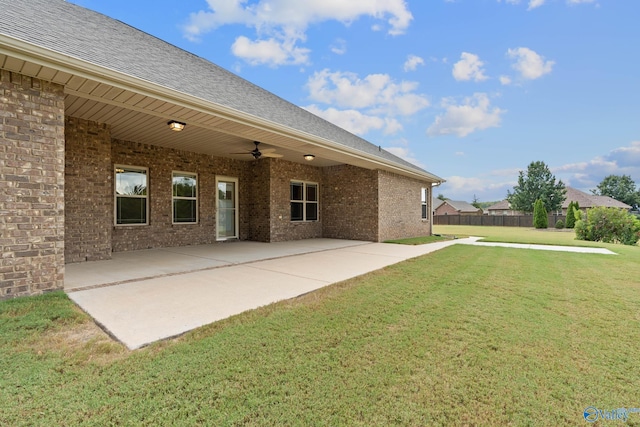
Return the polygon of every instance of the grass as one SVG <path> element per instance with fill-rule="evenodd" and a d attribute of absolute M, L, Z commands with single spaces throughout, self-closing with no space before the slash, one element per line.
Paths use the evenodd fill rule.
<path fill-rule="evenodd" d="M 389 243 L 411 245 L 419 245 L 437 242 L 441 241 L 450 240 L 454 237 L 451 236 L 435 235 L 425 236 L 404 239 L 390 240 L 384 242 Z"/>
<path fill-rule="evenodd" d="M 92 322 L 61 293 L 1 302 L 0 313 L 0 425 L 25 426 L 77 425 L 315 425 L 323 426 L 420 425 L 586 425 L 581 412 L 590 405 L 603 409 L 638 407 L 640 320 L 640 248 L 625 248 L 616 256 L 478 247 L 457 245 L 295 299 L 271 305 L 199 329 L 182 337 L 130 352 L 92 328 Z M 640 414 L 631 414 L 626 425 L 640 425 Z"/>
<path fill-rule="evenodd" d="M 492 242 L 522 243 L 529 244 L 541 244 L 571 246 L 596 247 L 605 247 L 616 252 L 622 245 L 576 240 L 574 231 L 567 229 L 558 230 L 554 229 L 546 229 L 540 230 L 532 228 L 516 227 L 492 227 L 476 226 L 436 225 L 432 227 L 434 233 L 459 237 L 465 237 L 472 236 L 483 237 L 483 241 Z"/>

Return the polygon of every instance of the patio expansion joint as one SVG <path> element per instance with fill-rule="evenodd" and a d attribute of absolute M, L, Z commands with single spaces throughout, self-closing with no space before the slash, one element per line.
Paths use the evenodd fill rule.
<path fill-rule="evenodd" d="M 245 266 L 259 262 L 299 256 L 314 253 L 327 252 L 335 249 L 330 248 L 325 248 L 321 249 L 315 249 L 304 253 L 294 254 L 286 254 L 253 260 L 237 262 L 233 262 L 211 258 L 188 255 L 197 258 L 213 260 L 226 263 L 225 265 L 215 266 L 196 269 L 192 269 L 185 271 L 166 273 L 156 275 L 139 277 L 135 278 L 98 284 L 85 286 L 76 287 L 71 289 L 65 289 L 66 294 L 82 291 L 120 285 L 129 283 L 140 282 L 161 278 L 184 275 L 192 273 L 219 269 L 237 266 Z M 172 253 L 179 253 L 170 251 L 165 248 L 160 248 L 159 250 Z M 256 267 L 251 267 L 265 271 L 272 271 Z M 324 281 L 313 279 L 321 283 L 327 283 Z M 309 279 L 308 277 L 298 276 L 301 278 Z M 347 246 L 350 248 L 354 246 Z"/>

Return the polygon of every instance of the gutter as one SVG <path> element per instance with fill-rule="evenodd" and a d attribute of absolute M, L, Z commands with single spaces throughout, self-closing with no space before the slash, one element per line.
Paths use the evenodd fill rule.
<path fill-rule="evenodd" d="M 286 126 L 228 107 L 190 95 L 108 68 L 26 42 L 0 33 L 0 53 L 28 62 L 112 86 L 120 89 L 134 92 L 206 114 L 217 116 L 241 124 L 300 140 L 306 143 L 359 159 L 403 175 L 433 182 L 439 185 L 446 180 L 428 172 L 405 167 L 396 163 L 381 158 L 308 133 Z M 123 108 L 131 108 L 123 105 Z"/>

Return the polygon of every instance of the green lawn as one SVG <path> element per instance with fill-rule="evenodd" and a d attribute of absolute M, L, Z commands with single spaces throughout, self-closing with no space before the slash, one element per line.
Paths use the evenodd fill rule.
<path fill-rule="evenodd" d="M 0 302 L 0 426 L 94 425 L 312 425 L 327 426 L 588 425 L 581 414 L 590 405 L 604 410 L 640 407 L 640 247 L 624 248 L 619 255 L 596 255 L 458 245 L 282 303 L 255 310 L 197 330 L 182 337 L 131 352 L 95 331 L 90 320 L 61 293 Z M 626 425 L 640 425 L 640 413 L 630 415 Z M 620 421 L 605 425 L 625 425 Z"/>
<path fill-rule="evenodd" d="M 495 227 L 473 226 L 458 226 L 436 225 L 432 228 L 434 233 L 459 237 L 477 236 L 482 237 L 484 241 L 493 242 L 523 243 L 532 244 L 545 244 L 571 246 L 605 247 L 615 251 L 621 247 L 621 245 L 575 240 L 575 231 L 567 229 L 558 230 L 554 229 L 540 229 L 520 227 Z"/>

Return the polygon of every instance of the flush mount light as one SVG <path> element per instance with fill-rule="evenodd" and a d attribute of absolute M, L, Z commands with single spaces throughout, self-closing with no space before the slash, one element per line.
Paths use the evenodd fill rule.
<path fill-rule="evenodd" d="M 306 154 L 303 156 L 305 160 L 310 161 L 312 161 L 315 157 L 314 155 L 310 154 Z"/>
<path fill-rule="evenodd" d="M 170 129 L 177 132 L 181 131 L 185 128 L 186 124 L 184 123 L 172 120 L 167 123 Z"/>

